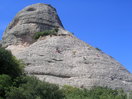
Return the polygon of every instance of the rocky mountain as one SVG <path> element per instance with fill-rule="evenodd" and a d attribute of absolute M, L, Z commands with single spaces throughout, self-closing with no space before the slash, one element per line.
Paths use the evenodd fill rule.
<path fill-rule="evenodd" d="M 55 9 L 49 5 L 41 4 L 34 4 L 36 5 L 32 5 L 25 8 L 17 14 L 13 20 L 9 25 L 4 33 L 2 43 L 3 46 L 6 47 L 10 45 L 14 45 L 19 44 L 25 42 L 29 43 L 30 44 L 34 42 L 34 39 L 33 41 L 32 37 L 35 32 L 38 32 L 49 29 L 52 29 L 56 27 L 61 27 L 63 28 L 62 24 L 57 14 Z"/>
<path fill-rule="evenodd" d="M 34 4 L 27 7 L 20 11 L 9 25 L 5 31 L 3 37 L 2 42 L 2 46 L 12 51 L 13 54 L 19 59 L 23 60 L 26 64 L 25 71 L 27 74 L 36 76 L 37 77 L 41 80 L 61 85 L 70 85 L 83 88 L 90 88 L 93 86 L 107 86 L 111 88 L 122 88 L 126 91 L 128 91 L 132 90 L 132 74 L 125 69 L 120 63 L 115 60 L 110 56 L 82 41 L 77 38 L 71 33 L 65 30 L 57 14 L 56 10 L 52 6 L 45 4 Z M 56 35 L 48 35 L 42 36 L 37 40 L 34 39 L 33 36 L 36 32 L 42 32 L 46 30 L 51 30 L 55 28 L 58 28 L 58 31 Z"/>

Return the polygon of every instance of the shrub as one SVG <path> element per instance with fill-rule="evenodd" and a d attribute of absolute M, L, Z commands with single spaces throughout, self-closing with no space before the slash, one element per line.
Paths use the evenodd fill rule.
<path fill-rule="evenodd" d="M 54 31 L 57 33 L 59 30 L 57 26 L 55 29 L 54 27 Z"/>
<path fill-rule="evenodd" d="M 5 99 L 26 99 L 25 95 L 24 94 L 24 89 L 22 88 L 11 87 L 11 88 L 10 92 L 7 92 L 6 94 L 7 98 Z M 30 97 L 29 99 L 31 99 Z"/>
<path fill-rule="evenodd" d="M 85 98 L 82 93 L 83 91 L 81 89 L 70 86 L 65 85 L 61 90 L 64 92 L 65 98 L 66 99 L 85 99 Z M 86 98 L 88 99 L 88 97 Z"/>
<path fill-rule="evenodd" d="M 22 69 L 24 65 L 18 60 L 14 57 L 10 51 L 3 49 L 5 48 L 0 48 L 0 74 L 6 74 L 12 77 L 13 78 L 14 78 L 21 75 L 22 73 Z"/>
<path fill-rule="evenodd" d="M 42 32 L 38 32 L 34 34 L 33 38 L 36 39 L 37 39 L 41 36 L 53 35 L 57 35 L 58 29 L 59 28 L 56 28 L 52 30 L 46 30 Z"/>
<path fill-rule="evenodd" d="M 34 77 L 30 77 L 26 76 L 25 77 L 21 77 L 20 82 L 21 82 L 23 83 L 19 83 L 19 87 L 18 88 L 16 87 L 11 87 L 9 92 L 7 92 L 7 99 L 63 99 L 64 97 L 63 93 L 62 93 L 57 85 L 51 84 L 44 82 L 41 81 Z"/>
<path fill-rule="evenodd" d="M 5 98 L 2 98 L 0 95 L 0 99 L 3 99 Z"/>
<path fill-rule="evenodd" d="M 3 74 L 4 75 L 0 75 L 0 97 L 3 98 L 1 97 L 5 98 L 5 94 L 7 89 L 11 86 L 12 82 L 11 77 L 7 75 Z"/>
<path fill-rule="evenodd" d="M 60 90 L 59 87 L 57 85 L 51 84 L 44 82 L 41 81 L 34 77 L 24 76 L 22 76 L 15 79 L 12 87 L 8 87 L 11 88 L 7 91 L 6 92 L 6 99 L 127 99 L 126 93 L 122 90 L 115 90 L 105 87 L 94 87 L 90 90 L 86 89 L 81 89 L 70 86 L 64 85 Z"/>
<path fill-rule="evenodd" d="M 122 90 L 118 91 L 120 90 L 115 90 L 105 87 L 94 87 L 90 90 L 85 89 L 81 89 L 69 86 L 64 86 L 62 89 L 66 97 L 66 99 L 127 99 L 126 95 Z"/>
<path fill-rule="evenodd" d="M 103 51 L 101 49 L 97 48 L 96 49 L 96 50 L 101 51 Z"/>

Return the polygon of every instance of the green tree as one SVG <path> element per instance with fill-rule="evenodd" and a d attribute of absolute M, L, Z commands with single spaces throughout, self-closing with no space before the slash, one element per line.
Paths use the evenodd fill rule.
<path fill-rule="evenodd" d="M 5 48 L 0 48 L 0 74 L 6 74 L 12 77 L 13 78 L 14 78 L 21 75 L 22 74 L 22 70 L 23 64 L 18 60 L 14 57 L 10 51 L 3 49 Z"/>
<path fill-rule="evenodd" d="M 0 75 L 0 97 L 3 98 L 1 97 L 5 98 L 6 89 L 7 91 L 12 84 L 12 81 L 10 76 L 3 74 L 4 75 Z"/>

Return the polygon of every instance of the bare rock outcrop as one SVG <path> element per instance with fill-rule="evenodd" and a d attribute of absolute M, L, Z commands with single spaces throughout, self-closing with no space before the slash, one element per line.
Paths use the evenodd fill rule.
<path fill-rule="evenodd" d="M 31 45 L 23 51 L 15 55 L 18 57 L 16 58 L 23 59 L 24 61 L 27 65 L 25 69 L 26 72 L 31 75 L 37 76 L 39 79 L 44 80 L 48 82 L 57 84 L 62 85 L 70 85 L 78 87 L 89 88 L 93 86 L 107 86 L 113 88 L 122 88 L 127 91 L 132 89 L 132 76 L 121 64 L 116 61 L 111 57 L 87 44 L 82 41 L 71 35 L 67 36 L 54 36 L 52 37 L 48 36 L 44 38 L 46 39 L 40 40 Z"/>
<path fill-rule="evenodd" d="M 70 85 L 79 87 L 84 88 L 89 88 L 93 86 L 107 86 L 114 89 L 117 88 L 122 88 L 126 91 L 128 91 L 132 90 L 132 74 L 125 69 L 121 64 L 108 55 L 84 42 L 78 39 L 69 32 L 63 29 L 63 27 L 53 7 L 43 4 L 36 4 L 27 7 L 17 14 L 16 18 L 19 19 L 19 22 L 14 23 L 14 19 L 9 26 L 5 32 L 4 35 L 2 42 L 4 42 L 3 45 L 8 45 L 8 47 L 7 48 L 11 50 L 16 57 L 23 60 L 26 64 L 25 71 L 27 74 L 36 76 L 37 77 L 41 80 L 61 85 Z M 40 38 L 35 42 L 29 45 L 24 43 L 20 45 L 14 45 L 17 43 L 13 40 L 23 39 L 22 38 L 24 34 L 24 38 L 29 38 L 33 39 L 31 34 L 35 32 L 47 29 L 52 29 L 52 27 L 56 27 L 57 25 L 59 28 L 58 35 L 54 36 L 45 36 Z M 11 35 L 16 32 L 11 32 L 13 31 L 17 31 L 18 36 L 15 35 L 11 36 Z M 38 8 L 42 9 L 42 11 L 37 11 Z M 9 39 L 11 40 L 7 40 L 9 36 L 13 37 Z M 18 46 L 20 49 L 16 50 Z M 35 21 L 32 20 L 35 19 Z"/>
<path fill-rule="evenodd" d="M 5 31 L 2 40 L 3 38 L 2 46 L 5 47 L 9 45 L 16 44 L 25 43 L 25 42 L 29 43 L 33 43 L 34 41 L 34 39 L 32 39 L 33 34 L 37 32 L 41 32 L 42 31 L 51 29 L 57 27 L 63 28 L 63 26 L 57 14 L 56 9 L 51 6 L 46 4 L 42 4 L 38 3 L 40 4 L 34 4 L 25 8 L 18 13 L 13 20 L 9 25 Z"/>

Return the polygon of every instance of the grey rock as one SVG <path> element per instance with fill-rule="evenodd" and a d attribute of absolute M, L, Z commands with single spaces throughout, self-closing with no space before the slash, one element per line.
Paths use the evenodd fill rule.
<path fill-rule="evenodd" d="M 47 81 L 48 82 L 57 84 L 62 85 L 69 85 L 84 88 L 89 88 L 93 86 L 107 86 L 114 89 L 117 88 L 122 88 L 126 91 L 132 90 L 132 74 L 131 74 L 118 62 L 113 59 L 113 58 L 91 46 L 78 39 L 71 34 L 68 34 L 64 36 L 51 36 L 53 37 L 48 36 L 41 40 L 39 40 L 22 51 L 20 53 L 14 54 L 17 58 L 24 60 L 24 61 L 27 65 L 25 69 L 25 70 L 29 75 L 33 75 L 37 77 L 41 80 Z M 64 33 L 68 31 L 63 31 L 63 33 Z"/>
<path fill-rule="evenodd" d="M 2 47 L 2 41 L 0 39 L 0 47 Z"/>
<path fill-rule="evenodd" d="M 80 40 L 74 36 L 69 32 L 63 29 L 61 24 L 60 21 L 56 22 L 54 22 L 55 19 L 49 15 L 46 19 L 52 20 L 52 22 L 58 25 L 54 25 L 59 27 L 58 35 L 54 36 L 47 36 L 39 38 L 37 41 L 27 46 L 24 46 L 24 44 L 14 45 L 13 44 L 11 40 L 11 45 L 6 48 L 10 49 L 13 53 L 18 59 L 22 59 L 25 63 L 26 64 L 25 71 L 27 74 L 36 76 L 37 77 L 41 80 L 43 80 L 52 83 L 58 84 L 61 86 L 65 85 L 69 85 L 84 88 L 90 88 L 93 86 L 107 86 L 114 89 L 118 88 L 122 88 L 126 91 L 128 91 L 132 90 L 132 74 L 128 71 L 118 62 L 114 59 L 108 55 L 102 52 Z M 25 13 L 25 10 L 35 10 L 33 9 L 28 9 L 32 6 L 30 6 L 19 12 L 17 16 L 21 16 L 20 19 L 22 18 L 26 19 L 27 16 L 28 20 L 31 17 L 32 20 L 32 16 L 33 14 L 35 20 L 38 17 L 34 15 L 38 13 L 36 13 L 33 11 L 31 16 L 26 15 L 30 15 Z M 45 5 L 41 4 L 33 5 L 33 6 L 37 6 L 39 8 L 44 9 L 48 7 L 51 9 L 53 9 L 52 7 Z M 26 29 L 29 30 L 37 31 L 38 28 L 35 28 L 31 29 L 29 25 Z M 6 37 L 10 36 L 10 32 L 5 32 L 4 36 Z M 18 28 L 17 31 L 25 31 L 25 28 Z M 20 22 L 23 24 L 25 21 Z M 46 27 L 43 23 L 42 26 Z M 35 22 L 39 21 L 40 20 L 36 20 Z M 13 27 L 14 29 L 17 25 Z M 19 32 L 20 34 L 23 32 Z M 46 12 L 41 13 L 42 14 Z M 30 36 L 29 34 L 28 37 Z"/>
<path fill-rule="evenodd" d="M 25 8 L 18 13 L 13 20 L 9 25 L 5 31 L 2 40 L 3 38 L 2 46 L 7 47 L 9 45 L 15 44 L 19 44 L 25 42 L 32 43 L 35 41 L 32 38 L 33 34 L 37 32 L 40 32 L 46 30 L 52 29 L 56 27 L 63 28 L 63 26 L 57 14 L 56 9 L 51 6 L 46 4 L 42 4 L 38 3 L 40 4 L 34 4 Z"/>

